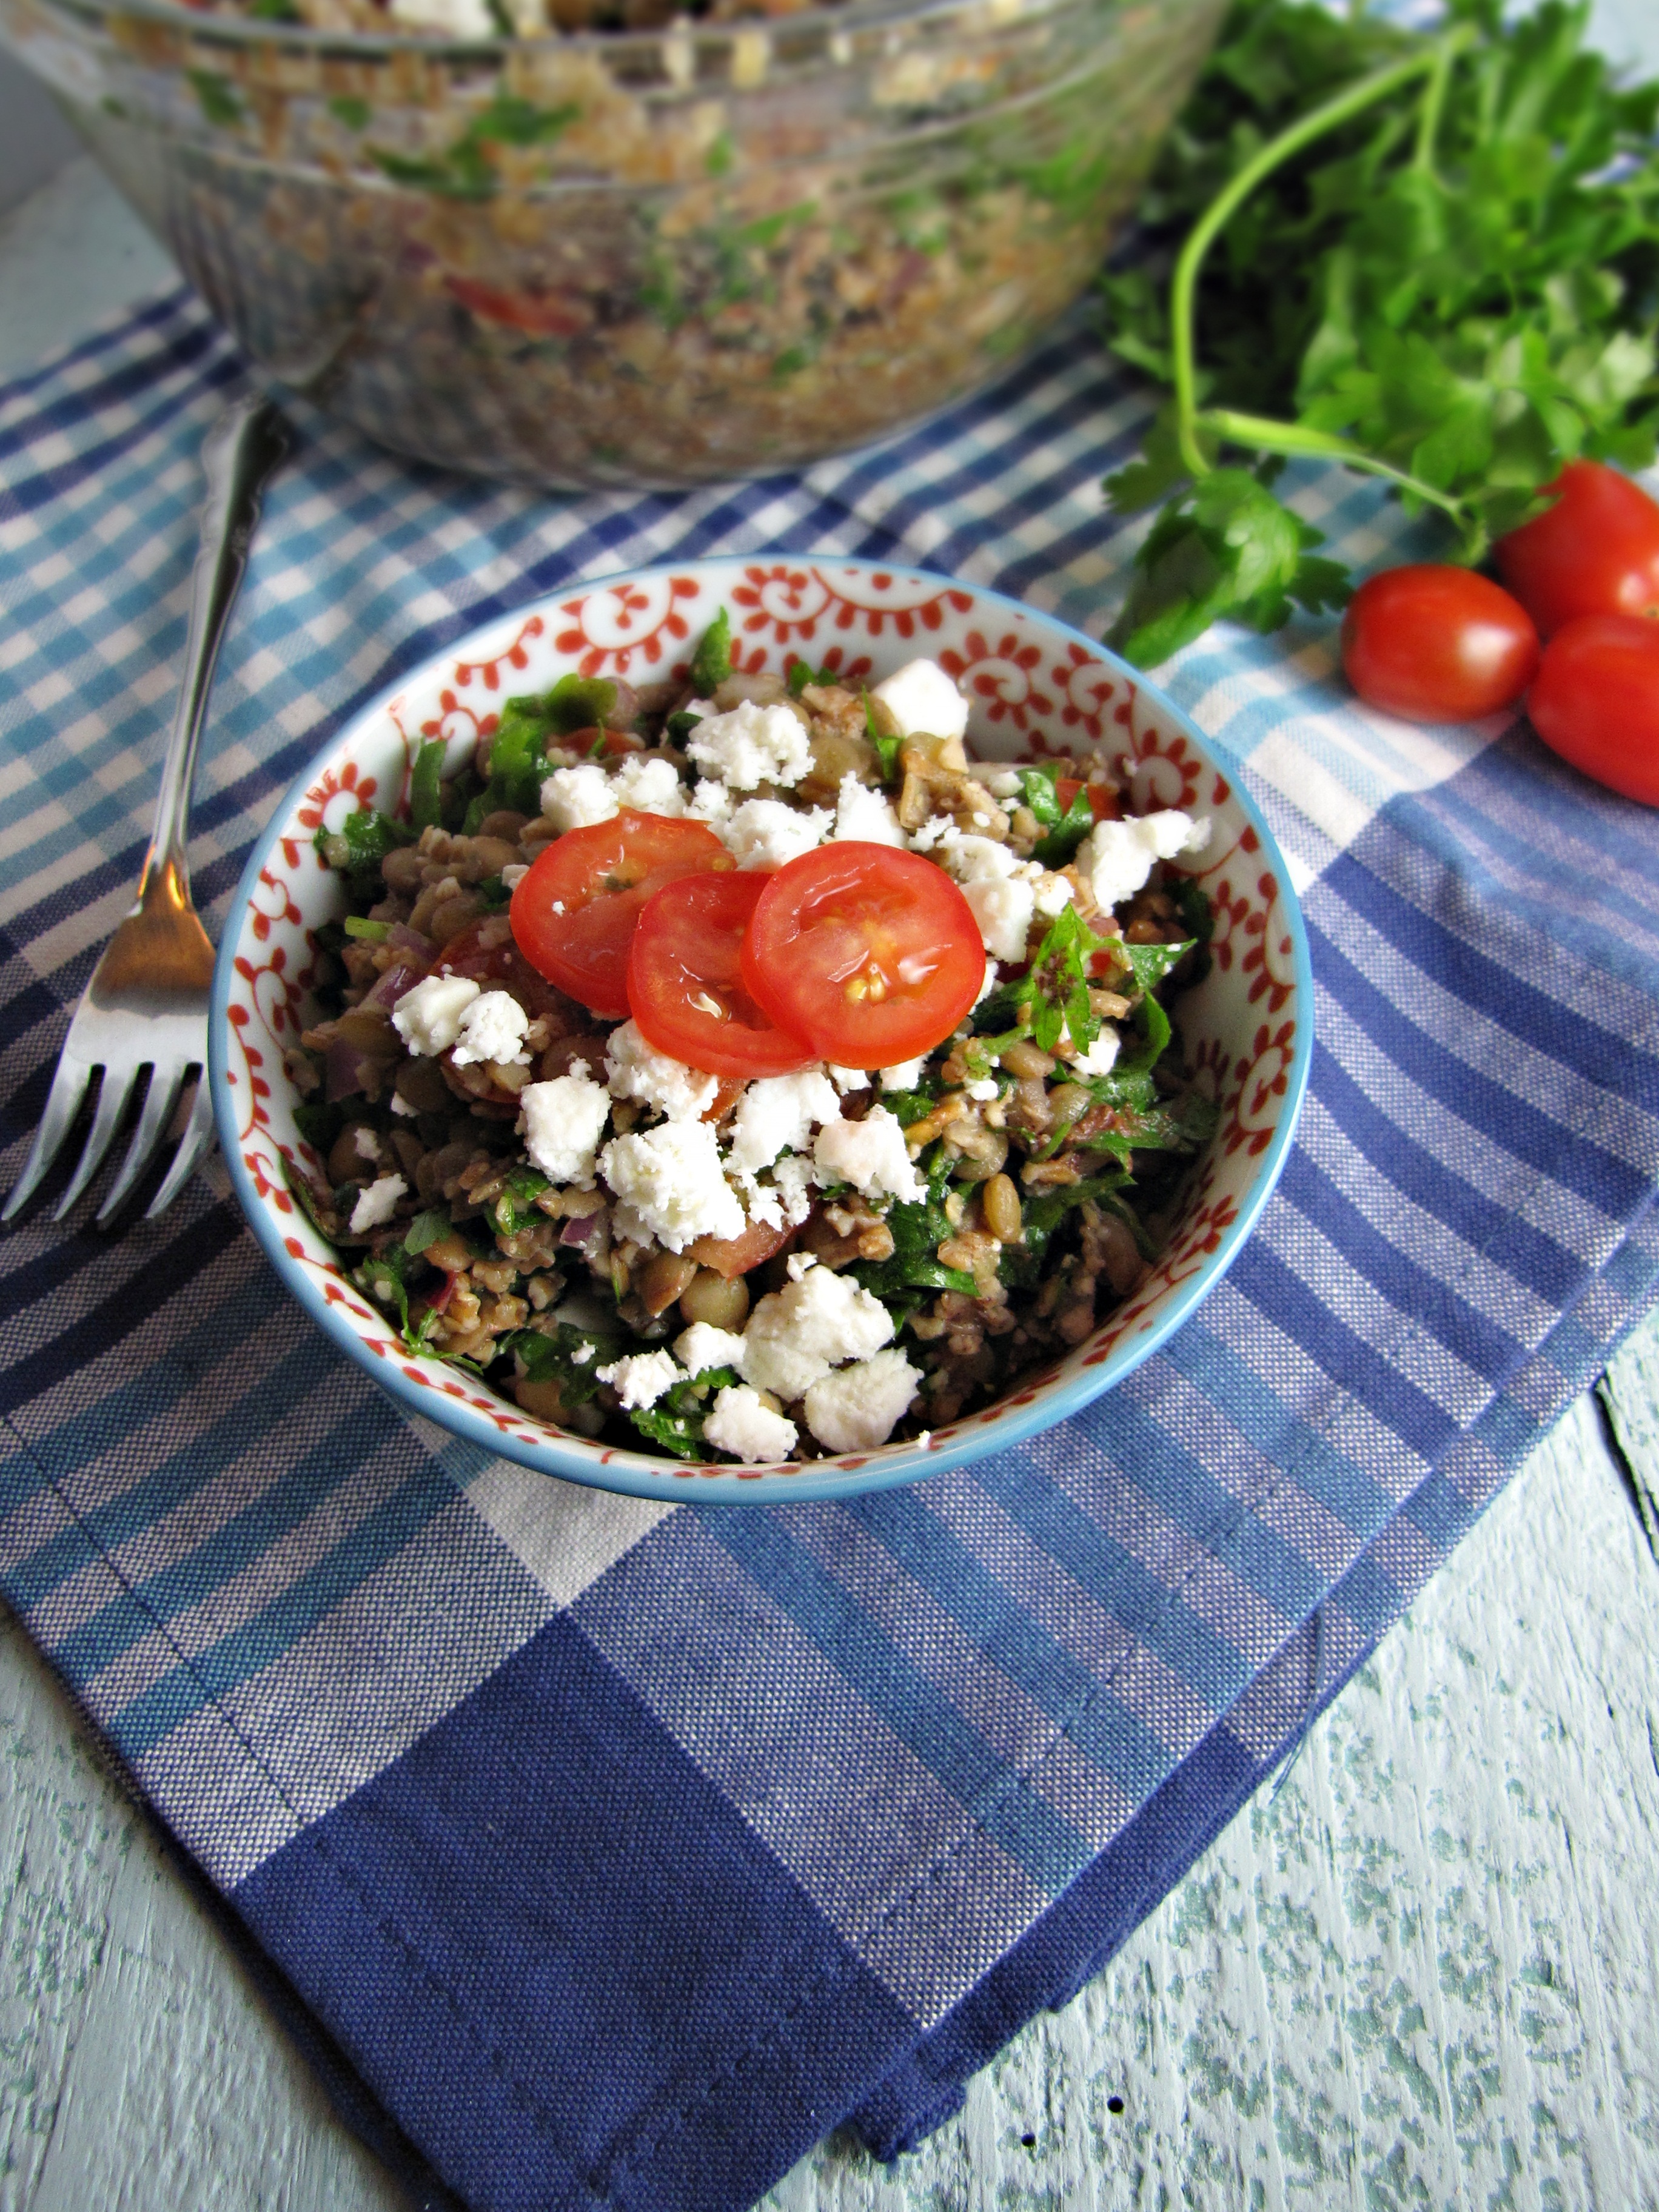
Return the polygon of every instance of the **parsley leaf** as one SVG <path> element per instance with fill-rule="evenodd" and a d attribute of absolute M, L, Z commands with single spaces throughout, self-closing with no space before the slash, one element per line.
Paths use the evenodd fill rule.
<path fill-rule="evenodd" d="M 894 1203 L 885 1218 L 894 1239 L 895 1250 L 884 1261 L 856 1261 L 848 1271 L 864 1287 L 894 1309 L 899 1324 L 918 1301 L 906 1294 L 916 1291 L 950 1290 L 972 1296 L 975 1286 L 971 1273 L 945 1266 L 938 1258 L 938 1246 L 955 1234 L 943 1205 L 950 1162 L 939 1146 L 923 1200 Z"/>
<path fill-rule="evenodd" d="M 1231 468 L 1214 471 L 1167 504 L 1134 558 L 1135 576 L 1126 604 L 1107 641 L 1139 665 L 1152 666 L 1165 661 L 1220 617 L 1228 617 L 1264 633 L 1279 629 L 1289 619 L 1293 602 L 1311 611 L 1343 604 L 1349 592 L 1340 565 L 1310 554 L 1322 535 L 1285 507 L 1250 471 Z"/>
<path fill-rule="evenodd" d="M 732 674 L 730 617 L 723 605 L 700 640 L 690 665 L 689 680 L 696 696 L 702 700 L 710 698 L 717 687 Z"/>
<path fill-rule="evenodd" d="M 558 1323 L 550 1331 L 529 1328 L 520 1330 L 503 1339 L 499 1349 L 511 1356 L 521 1377 L 559 1383 L 562 1406 L 567 1410 L 592 1400 L 599 1388 L 595 1370 L 617 1356 L 618 1344 L 568 1323 Z"/>
<path fill-rule="evenodd" d="M 649 1407 L 629 1409 L 628 1417 L 640 1432 L 675 1455 L 687 1459 L 701 1458 L 705 1453 L 704 1425 L 714 1399 L 722 1389 L 736 1384 L 738 1378 L 732 1370 L 722 1367 L 706 1370 L 676 1382 Z"/>
<path fill-rule="evenodd" d="M 1067 866 L 1094 825 L 1095 818 L 1086 785 L 1080 785 L 1063 808 L 1058 793 L 1059 769 L 1055 768 L 1028 767 L 1017 769 L 1020 789 L 1020 801 L 1030 811 L 1045 834 L 1033 848 L 1032 856 L 1044 867 L 1054 871 Z"/>
<path fill-rule="evenodd" d="M 1066 905 L 1054 920 L 1026 975 L 1010 988 L 1008 997 L 1026 1024 L 1032 1039 L 1043 1051 L 1053 1052 L 1064 1028 L 1079 1053 L 1087 1050 L 1100 1032 L 1101 1018 L 1091 1010 L 1088 992 L 1088 960 L 1105 942 L 1088 928 L 1072 905 Z"/>

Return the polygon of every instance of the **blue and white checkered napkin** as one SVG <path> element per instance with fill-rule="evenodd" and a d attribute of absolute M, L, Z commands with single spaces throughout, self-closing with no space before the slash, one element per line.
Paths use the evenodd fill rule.
<path fill-rule="evenodd" d="M 380 2106 L 471 2205 L 732 2212 L 847 2117 L 884 2153 L 915 2142 L 1021 2021 L 1068 1995 L 1171 1884 L 1379 1635 L 1647 1300 L 1659 1265 L 1659 887 L 1652 816 L 1577 781 L 1521 731 L 1409 732 L 1345 696 L 1322 623 L 1264 641 L 1218 629 L 1183 657 L 1171 684 L 1265 805 L 1303 893 L 1319 991 L 1316 1067 L 1300 1139 L 1274 1200 L 1232 1273 L 1177 1337 L 1090 1413 L 1003 1459 L 876 1497 L 768 1510 L 668 1509 L 556 1486 L 404 1419 L 282 1294 L 219 1183 L 115 1243 L 34 1221 L 0 1239 L 0 1577 L 33 1636 Z M 273 490 L 219 680 L 192 843 L 203 902 L 222 906 L 276 793 L 353 705 L 485 615 L 578 577 L 691 553 L 818 548 L 911 559 L 1027 597 L 1097 632 L 1127 556 L 1097 485 L 1135 440 L 1146 407 L 1079 325 L 981 400 L 874 453 L 734 489 L 552 501 L 406 468 L 319 421 Z M 182 640 L 200 434 L 239 368 L 192 301 L 167 295 L 0 394 L 0 726 L 3 1162 L 15 1175 L 74 1001 L 136 876 Z M 1310 474 L 1298 503 L 1354 558 L 1399 550 L 1407 527 L 1363 484 Z"/>

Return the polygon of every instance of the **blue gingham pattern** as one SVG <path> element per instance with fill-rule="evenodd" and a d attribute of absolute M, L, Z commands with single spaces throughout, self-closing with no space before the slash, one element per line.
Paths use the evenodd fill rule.
<path fill-rule="evenodd" d="M 476 2206 L 740 2208 L 828 2127 L 849 2116 L 884 2154 L 916 2140 L 1024 2017 L 1071 1990 L 1164 1892 L 1348 1674 L 1649 1299 L 1659 1263 L 1659 899 L 1650 816 L 1574 778 L 1519 727 L 1417 732 L 1368 714 L 1335 684 L 1329 626 L 1303 623 L 1269 640 L 1218 628 L 1167 673 L 1168 688 L 1232 756 L 1273 824 L 1304 902 L 1318 988 L 1316 1062 L 1301 1134 L 1278 1192 L 1233 1273 L 1174 1340 L 1089 1414 L 1001 1459 L 883 1496 L 763 1511 L 672 1508 L 565 1489 L 403 1418 L 285 1302 L 211 1170 L 167 1218 L 112 1242 L 33 1218 L 0 1240 L 0 1586 L 177 1834 L 331 2039 L 319 2060 L 354 2075 L 449 2184 Z M 191 835 L 198 898 L 216 920 L 276 795 L 356 704 L 484 617 L 576 579 L 671 556 L 815 549 L 916 562 L 1024 597 L 1097 635 L 1134 538 L 1104 513 L 1098 478 L 1134 447 L 1147 407 L 1079 320 L 993 392 L 908 438 L 794 476 L 686 494 L 547 498 L 407 468 L 315 416 L 270 497 L 216 687 Z M 183 635 L 201 434 L 241 369 L 192 300 L 162 295 L 0 393 L 0 1085 L 7 1178 L 20 1166 L 74 1001 L 137 874 Z M 1295 497 L 1351 560 L 1399 558 L 1413 544 L 1398 511 L 1352 477 L 1305 473 Z"/>

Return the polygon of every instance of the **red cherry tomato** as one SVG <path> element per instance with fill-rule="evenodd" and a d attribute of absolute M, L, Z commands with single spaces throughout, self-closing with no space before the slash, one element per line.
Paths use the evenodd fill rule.
<path fill-rule="evenodd" d="M 627 976 L 629 1006 L 641 1034 L 654 1048 L 700 1070 L 724 1076 L 757 1078 L 794 1072 L 810 1065 L 818 1056 L 776 1026 L 755 1002 L 743 981 L 741 958 L 744 932 L 769 878 L 757 872 L 684 877 L 656 892 L 641 915 L 629 957 Z"/>
<path fill-rule="evenodd" d="M 1517 701 L 1538 667 L 1539 641 L 1531 620 L 1522 607 L 1501 587 L 1469 569 L 1425 563 L 1389 569 L 1365 581 L 1350 601 L 1341 628 L 1343 667 L 1356 692 L 1370 704 L 1407 720 L 1430 723 L 1468 720 L 1497 711 Z"/>
<path fill-rule="evenodd" d="M 735 861 L 703 823 L 623 810 L 611 821 L 565 832 L 543 851 L 514 892 L 509 912 L 513 936 L 532 966 L 582 1005 L 602 1015 L 622 1017 L 628 1013 L 627 969 L 629 947 L 641 912 L 657 890 L 678 878 L 696 872 L 732 869 Z"/>
<path fill-rule="evenodd" d="M 1528 702 L 1528 714 L 1542 741 L 1585 774 L 1645 805 L 1659 805 L 1659 623 L 1627 615 L 1584 616 L 1564 625 L 1548 642 Z"/>
<path fill-rule="evenodd" d="M 929 1051 L 956 1027 L 973 1005 L 984 979 L 985 958 L 979 929 L 962 893 L 938 866 L 920 855 L 848 840 L 834 842 L 792 860 L 767 880 L 743 944 L 743 975 L 754 998 L 779 1027 L 802 1038 L 815 1055 L 844 1066 L 884 1067 Z"/>
<path fill-rule="evenodd" d="M 1659 618 L 1659 506 L 1639 486 L 1617 469 L 1589 460 L 1569 463 L 1547 490 L 1559 495 L 1546 512 L 1497 541 L 1494 556 L 1504 582 L 1532 617 L 1541 636 L 1547 640 L 1561 625 L 1581 616 L 1606 613 Z"/>
<path fill-rule="evenodd" d="M 1056 799 L 1061 815 L 1067 813 L 1079 791 L 1086 791 L 1090 807 L 1096 821 L 1118 818 L 1120 812 L 1118 795 L 1110 786 L 1095 783 L 1085 783 L 1073 779 L 1060 777 L 1056 779 Z"/>

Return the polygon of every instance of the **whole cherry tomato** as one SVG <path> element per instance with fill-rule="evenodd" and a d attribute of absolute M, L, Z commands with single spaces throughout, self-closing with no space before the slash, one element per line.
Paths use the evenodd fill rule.
<path fill-rule="evenodd" d="M 745 929 L 769 878 L 757 872 L 685 876 L 657 890 L 642 911 L 634 933 L 627 971 L 628 999 L 635 1023 L 648 1044 L 673 1058 L 707 1073 L 747 1079 L 793 1073 L 811 1065 L 817 1055 L 777 1027 L 756 1004 L 741 977 L 741 952 Z"/>
<path fill-rule="evenodd" d="M 1454 566 L 1424 564 L 1388 569 L 1363 583 L 1349 604 L 1341 629 L 1343 667 L 1355 690 L 1370 704 L 1407 720 L 1429 723 L 1470 720 L 1517 702 L 1536 670 L 1540 647 L 1528 612 L 1500 586 L 1472 571 Z"/>
<path fill-rule="evenodd" d="M 1628 615 L 1591 615 L 1565 623 L 1548 642 L 1528 701 L 1528 714 L 1542 741 L 1583 772 L 1613 789 L 1649 805 L 1659 805 L 1659 623 Z"/>
<path fill-rule="evenodd" d="M 609 821 L 566 831 L 546 846 L 514 890 L 509 912 L 512 933 L 523 954 L 538 971 L 580 1003 L 599 1014 L 620 1018 L 629 1012 L 626 968 L 635 929 L 647 901 L 665 884 L 688 874 L 730 870 L 736 865 L 718 838 L 702 823 L 624 809 Z"/>
<path fill-rule="evenodd" d="M 866 1069 L 888 1066 L 930 1051 L 951 1033 L 973 1005 L 984 979 L 985 958 L 981 933 L 965 899 L 941 867 L 918 854 L 855 841 L 838 841 L 794 858 L 767 879 L 744 939 L 741 968 L 750 994 L 780 1028 L 802 1039 L 817 1055 L 840 1066 Z"/>
<path fill-rule="evenodd" d="M 1636 483 L 1614 468 L 1588 460 L 1570 463 L 1547 489 L 1558 495 L 1547 511 L 1497 541 L 1494 556 L 1505 584 L 1531 615 L 1541 636 L 1547 640 L 1563 624 L 1580 616 L 1603 613 L 1659 617 L 1659 507 Z"/>

